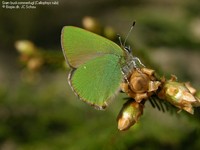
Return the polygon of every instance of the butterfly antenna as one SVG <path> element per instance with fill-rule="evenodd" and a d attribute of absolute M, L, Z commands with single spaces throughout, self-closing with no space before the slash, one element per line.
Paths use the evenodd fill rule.
<path fill-rule="evenodd" d="M 136 23 L 134 20 L 133 23 L 124 41 L 123 45 L 124 47 L 129 36 L 132 31 L 132 30 Z"/>
<path fill-rule="evenodd" d="M 119 34 L 117 34 L 120 44 L 121 47 L 123 47 L 121 38 Z"/>

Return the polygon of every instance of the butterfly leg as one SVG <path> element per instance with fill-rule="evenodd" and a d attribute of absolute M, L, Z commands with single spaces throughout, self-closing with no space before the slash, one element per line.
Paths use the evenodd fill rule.
<path fill-rule="evenodd" d="M 141 66 L 145 67 L 145 66 L 140 60 L 138 57 L 133 57 L 133 61 L 134 63 L 133 64 L 135 65 L 135 69 L 136 67 L 137 69 L 136 64 L 137 61 Z"/>
<path fill-rule="evenodd" d="M 128 66 L 124 66 L 121 71 L 123 75 L 125 81 L 129 84 L 128 77 L 127 75 L 129 75 L 129 67 Z"/>

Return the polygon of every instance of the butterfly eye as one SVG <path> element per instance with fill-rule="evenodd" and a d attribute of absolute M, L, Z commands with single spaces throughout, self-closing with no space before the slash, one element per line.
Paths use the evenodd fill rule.
<path fill-rule="evenodd" d="M 124 48 L 126 52 L 131 53 L 132 53 L 132 48 L 131 50 L 130 46 L 125 46 Z"/>

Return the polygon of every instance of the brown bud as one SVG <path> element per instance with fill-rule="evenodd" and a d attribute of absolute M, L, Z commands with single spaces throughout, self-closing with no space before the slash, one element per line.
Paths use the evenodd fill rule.
<path fill-rule="evenodd" d="M 162 89 L 158 95 L 161 98 L 166 100 L 175 106 L 188 112 L 189 113 L 193 114 L 193 104 L 197 104 L 198 102 L 196 98 L 194 96 L 187 87 L 188 85 L 186 87 L 184 83 L 181 83 L 169 80 L 170 81 L 166 81 L 163 86 Z"/>
<path fill-rule="evenodd" d="M 145 99 L 149 98 L 153 93 L 153 92 L 157 90 L 161 84 L 161 83 L 162 82 L 154 80 L 156 79 L 154 75 L 154 70 L 153 70 L 146 68 L 143 68 L 139 69 L 135 69 L 132 73 L 128 79 L 128 81 L 123 82 L 121 85 L 121 89 L 131 97 L 137 101 L 138 103 Z"/>
<path fill-rule="evenodd" d="M 143 111 L 143 106 L 144 108 L 143 104 L 135 102 L 135 101 L 130 100 L 124 104 L 117 118 L 118 122 L 118 129 L 121 131 L 127 130 L 128 129 L 137 122 L 140 116 L 142 115 Z"/>

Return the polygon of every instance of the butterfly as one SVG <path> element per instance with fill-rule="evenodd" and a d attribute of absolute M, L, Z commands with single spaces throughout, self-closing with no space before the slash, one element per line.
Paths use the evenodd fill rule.
<path fill-rule="evenodd" d="M 67 63 L 70 66 L 71 70 L 68 76 L 68 80 L 69 84 L 74 92 L 80 99 L 89 104 L 100 110 L 105 109 L 108 105 L 110 101 L 120 89 L 120 83 L 126 78 L 127 74 L 131 72 L 131 70 L 137 67 L 136 62 L 137 60 L 141 63 L 139 59 L 133 56 L 130 47 L 123 46 L 120 39 L 121 46 L 103 37 L 96 34 L 77 27 L 71 26 L 66 26 L 62 28 L 61 39 L 61 44 L 64 56 Z"/>

